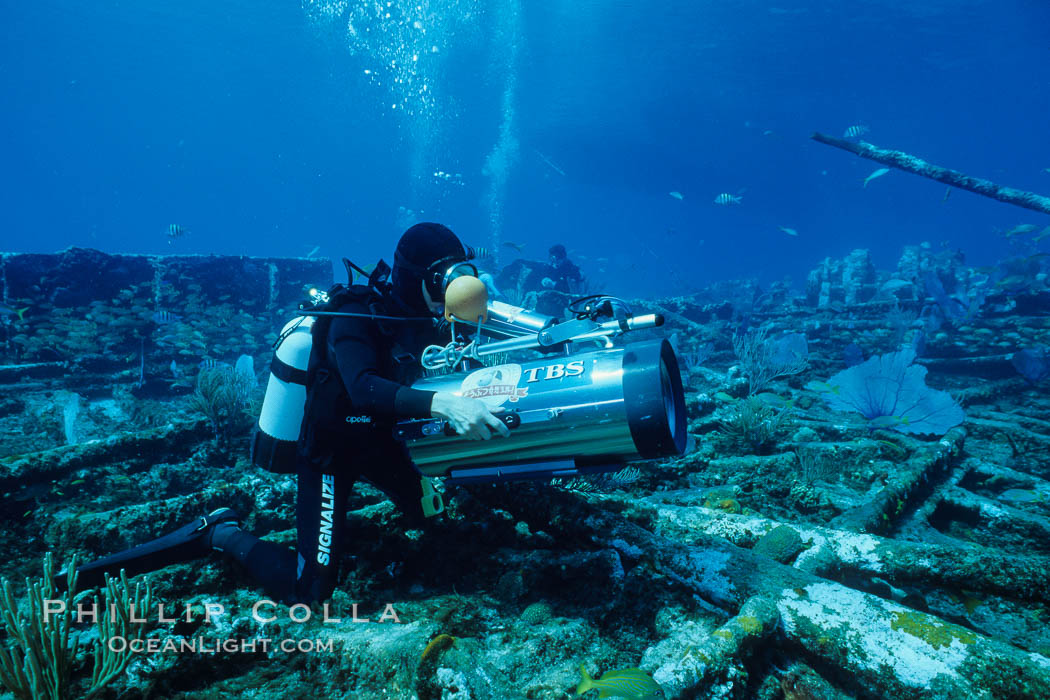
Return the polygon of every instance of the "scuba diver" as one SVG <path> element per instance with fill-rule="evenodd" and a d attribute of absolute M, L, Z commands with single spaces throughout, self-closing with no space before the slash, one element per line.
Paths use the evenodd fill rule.
<path fill-rule="evenodd" d="M 568 259 L 565 247 L 559 243 L 549 248 L 549 270 L 546 277 L 543 281 L 543 286 L 566 294 L 578 292 L 583 279 L 578 267 Z"/>
<path fill-rule="evenodd" d="M 409 228 L 398 241 L 392 270 L 381 262 L 366 286 L 333 286 L 326 309 L 339 313 L 318 316 L 311 329 L 312 342 L 306 376 L 306 406 L 293 461 L 297 476 L 296 551 L 264 540 L 240 528 L 238 513 L 222 507 L 150 543 L 77 567 L 79 581 L 89 586 L 102 585 L 104 573 L 116 574 L 122 567 L 130 575 L 201 557 L 216 549 L 239 561 L 268 595 L 287 604 L 320 602 L 329 598 L 335 587 L 341 554 L 345 547 L 345 516 L 348 496 L 357 478 L 365 479 L 386 493 L 407 517 L 411 528 L 423 524 L 423 477 L 411 460 L 404 443 L 394 438 L 394 425 L 400 419 L 436 417 L 446 420 L 459 434 L 473 440 L 510 435 L 507 427 L 483 401 L 444 392 L 420 391 L 409 386 L 421 373 L 419 358 L 423 349 L 443 336 L 444 289 L 458 276 L 477 273 L 469 260 L 473 255 L 447 226 L 422 222 Z M 56 585 L 65 586 L 65 572 L 57 575 Z"/>

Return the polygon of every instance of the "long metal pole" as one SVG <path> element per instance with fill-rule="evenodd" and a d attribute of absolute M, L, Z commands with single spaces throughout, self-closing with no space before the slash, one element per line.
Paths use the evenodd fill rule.
<path fill-rule="evenodd" d="M 1001 186 L 991 181 L 970 176 L 958 171 L 949 169 L 929 163 L 920 158 L 901 151 L 883 149 L 866 142 L 853 142 L 819 133 L 810 136 L 813 140 L 851 152 L 858 156 L 878 162 L 888 166 L 935 180 L 957 188 L 963 189 L 1007 203 L 1048 214 L 1050 214 L 1050 197 L 1044 196 L 1010 187 Z"/>

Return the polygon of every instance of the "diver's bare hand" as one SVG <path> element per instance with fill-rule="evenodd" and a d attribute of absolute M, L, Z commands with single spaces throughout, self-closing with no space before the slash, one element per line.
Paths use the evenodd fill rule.
<path fill-rule="evenodd" d="M 448 392 L 437 392 L 432 399 L 431 412 L 433 417 L 444 419 L 461 435 L 470 440 L 488 440 L 494 432 L 506 437 L 510 434 L 509 428 L 493 413 L 504 410 L 498 407 L 493 410 L 481 400 L 458 396 Z"/>

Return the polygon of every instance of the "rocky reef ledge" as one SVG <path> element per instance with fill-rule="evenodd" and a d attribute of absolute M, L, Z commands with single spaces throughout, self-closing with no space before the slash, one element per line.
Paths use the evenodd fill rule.
<path fill-rule="evenodd" d="M 219 556 L 151 573 L 153 607 L 139 633 L 159 649 L 138 653 L 97 697 L 202 699 L 234 696 L 445 700 L 572 697 L 582 666 L 595 678 L 612 669 L 639 668 L 661 684 L 665 698 L 862 699 L 1050 698 L 1050 300 L 1043 258 L 1022 259 L 996 270 L 974 270 L 953 252 L 913 245 L 894 270 L 876 270 L 864 250 L 818 265 L 802 292 L 745 281 L 722 282 L 680 297 L 631 301 L 636 312 L 662 312 L 681 361 L 694 449 L 680 458 L 637 464 L 614 477 L 545 484 L 443 486 L 448 509 L 414 531 L 379 490 L 360 483 L 349 497 L 346 531 L 350 546 L 330 609 L 252 608 L 262 598 L 248 574 Z M 309 285 L 330 283 L 329 261 L 115 256 L 73 249 L 56 256 L 3 256 L 4 304 L 27 312 L 4 323 L 0 383 L 0 557 L 15 598 L 24 598 L 23 577 L 37 577 L 44 552 L 93 558 L 148 540 L 220 505 L 243 512 L 247 528 L 273 542 L 294 545 L 295 478 L 262 472 L 248 465 L 247 436 L 260 387 L 230 404 L 201 382 L 247 354 L 257 377 L 265 377 L 270 345 Z M 839 373 L 903 351 L 929 390 L 948 396 L 960 416 L 935 434 L 923 434 L 911 415 L 867 415 L 841 410 Z M 92 684 L 90 659 L 83 651 L 71 668 L 73 698 L 85 696 Z M 87 651 L 101 644 L 94 625 L 75 625 L 72 634 Z M 209 604 L 224 608 L 214 619 L 202 614 Z M 565 303 L 545 291 L 545 304 Z"/>

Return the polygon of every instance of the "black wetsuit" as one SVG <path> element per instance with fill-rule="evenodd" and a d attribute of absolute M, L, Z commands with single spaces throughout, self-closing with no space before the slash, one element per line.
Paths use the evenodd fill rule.
<path fill-rule="evenodd" d="M 397 419 L 429 417 L 433 392 L 415 390 L 406 385 L 419 376 L 419 356 L 425 345 L 447 342 L 431 322 L 383 323 L 368 319 L 339 317 L 332 320 L 326 343 L 316 333 L 327 324 L 315 323 L 314 348 L 308 372 L 308 403 L 297 456 L 298 493 L 296 506 L 297 552 L 265 541 L 240 530 L 224 549 L 242 562 L 269 594 L 287 603 L 321 601 L 330 597 L 337 579 L 340 556 L 345 546 L 345 519 L 347 498 L 356 479 L 365 479 L 384 491 L 416 526 L 423 521 L 421 475 L 412 462 L 404 444 L 392 436 Z M 371 309 L 359 299 L 340 307 L 340 311 L 368 313 Z M 392 309 L 372 306 L 371 312 L 391 313 Z"/>
<path fill-rule="evenodd" d="M 567 259 L 563 258 L 555 264 L 550 266 L 549 278 L 555 283 L 554 290 L 568 294 L 575 292 L 574 288 L 570 284 L 576 285 L 582 282 L 582 276 L 578 267 L 573 263 Z"/>

